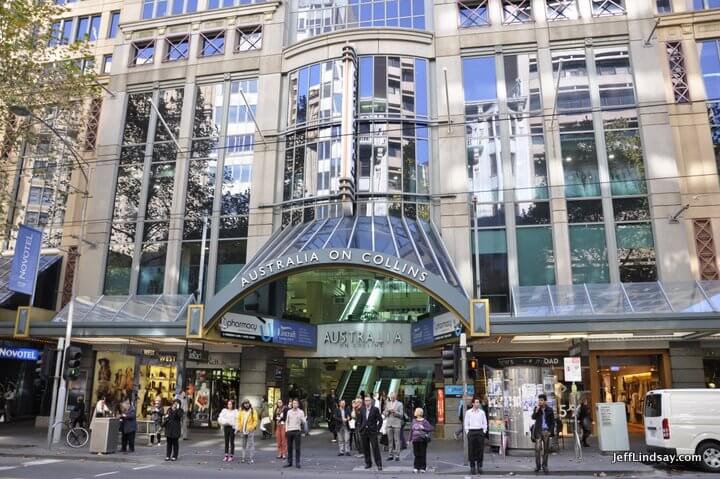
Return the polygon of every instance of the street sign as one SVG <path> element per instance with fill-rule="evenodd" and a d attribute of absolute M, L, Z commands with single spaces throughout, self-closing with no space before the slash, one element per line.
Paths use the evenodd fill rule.
<path fill-rule="evenodd" d="M 564 357 L 564 380 L 567 382 L 582 382 L 581 365 L 581 357 Z"/>

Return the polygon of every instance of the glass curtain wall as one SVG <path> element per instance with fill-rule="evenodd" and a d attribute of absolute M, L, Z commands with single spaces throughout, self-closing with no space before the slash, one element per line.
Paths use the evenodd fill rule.
<path fill-rule="evenodd" d="M 223 288 L 245 264 L 255 131 L 253 118 L 256 114 L 257 102 L 257 78 L 226 81 L 221 83 L 198 85 L 196 89 L 192 136 L 192 154 L 189 162 L 185 201 L 185 215 L 181 253 L 179 293 L 191 293 L 197 291 L 199 286 L 201 243 L 204 225 L 206 229 L 207 244 L 210 244 L 211 232 L 217 229 L 217 261 L 215 271 L 215 292 Z M 209 253 L 206 249 L 204 287 L 207 281 Z M 219 202 L 219 216 L 213 215 L 215 200 Z M 218 184 L 218 172 L 221 176 Z"/>
<path fill-rule="evenodd" d="M 338 192 L 341 163 L 341 139 L 340 126 L 342 110 L 343 66 L 339 59 L 303 67 L 289 75 L 290 89 L 288 112 L 288 126 L 292 131 L 286 136 L 285 163 L 283 178 L 283 201 L 298 200 L 313 196 L 326 196 Z M 327 205 L 307 208 L 299 201 L 283 213 L 283 225 L 293 224 L 316 217 L 324 217 L 337 213 L 335 209 Z"/>
<path fill-rule="evenodd" d="M 708 115 L 712 142 L 715 156 L 716 168 L 720 173 L 720 41 L 716 40 L 706 40 L 698 43 L 700 62 L 705 88 Z"/>
<path fill-rule="evenodd" d="M 428 99 L 428 63 L 425 59 L 391 56 L 368 56 L 359 58 L 357 167 L 357 191 L 389 196 L 388 200 L 376 199 L 363 210 L 365 215 L 401 215 L 429 218 L 429 210 L 424 195 L 429 194 L 429 164 Z M 398 193 L 398 197 L 391 197 L 391 193 Z M 403 192 L 412 195 L 403 197 Z"/>
<path fill-rule="evenodd" d="M 544 131 L 537 56 L 534 52 L 496 56 L 469 57 L 463 59 L 463 78 L 465 99 L 467 161 L 469 184 L 475 205 L 472 214 L 473 231 L 471 235 L 475 283 L 481 297 L 490 299 L 492 311 L 507 312 L 510 306 L 510 274 L 508 262 L 508 234 L 513 234 L 518 253 L 518 280 L 521 285 L 542 285 L 555 283 L 555 263 L 551 227 Z M 508 208 L 515 214 L 507 217 Z M 502 70 L 502 76 L 498 74 L 498 64 Z"/>
<path fill-rule="evenodd" d="M 600 47 L 552 52 L 554 78 L 558 86 L 557 108 L 560 131 L 561 160 L 564 174 L 569 223 L 572 273 L 574 283 L 610 282 L 613 265 L 608 265 L 609 257 L 616 258 L 620 281 L 628 282 L 656 281 L 657 277 L 654 246 L 645 179 L 643 151 L 640 136 L 633 77 L 627 46 Z M 608 230 L 615 235 L 617 250 L 610 256 L 607 248 Z"/>

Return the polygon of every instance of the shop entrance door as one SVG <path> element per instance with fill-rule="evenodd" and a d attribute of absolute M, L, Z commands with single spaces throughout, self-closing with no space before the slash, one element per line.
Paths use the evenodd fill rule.
<path fill-rule="evenodd" d="M 613 354 L 611 355 L 599 355 L 597 359 L 596 378 L 597 390 L 593 389 L 593 396 L 597 396 L 597 402 L 620 402 L 625 403 L 627 422 L 629 431 L 633 433 L 643 433 L 643 407 L 645 394 L 651 390 L 670 386 L 666 380 L 665 363 L 663 354 Z"/>

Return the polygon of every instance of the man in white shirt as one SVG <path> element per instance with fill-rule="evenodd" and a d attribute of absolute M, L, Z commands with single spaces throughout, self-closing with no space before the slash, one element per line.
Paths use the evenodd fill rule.
<path fill-rule="evenodd" d="M 480 398 L 474 398 L 471 409 L 465 412 L 464 423 L 464 431 L 468 438 L 468 457 L 472 474 L 478 473 L 482 468 L 484 452 L 484 439 L 487 428 L 487 419 L 484 410 L 480 407 Z"/>

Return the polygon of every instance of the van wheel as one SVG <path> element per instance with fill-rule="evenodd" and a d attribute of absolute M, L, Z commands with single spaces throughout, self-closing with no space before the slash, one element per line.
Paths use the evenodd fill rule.
<path fill-rule="evenodd" d="M 720 472 L 720 444 L 713 442 L 708 442 L 700 445 L 698 449 L 698 453 L 701 457 L 701 462 L 700 464 L 703 469 L 708 472 Z"/>

